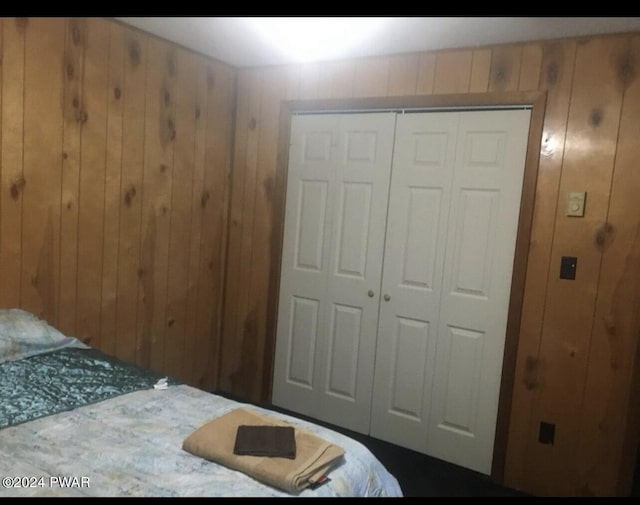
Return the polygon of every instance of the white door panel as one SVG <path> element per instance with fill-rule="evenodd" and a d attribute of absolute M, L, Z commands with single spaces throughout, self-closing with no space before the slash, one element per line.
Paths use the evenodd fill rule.
<path fill-rule="evenodd" d="M 378 313 L 378 303 L 395 114 L 377 114 L 293 116 L 285 216 L 285 225 L 272 401 L 276 405 L 359 431 L 367 433 L 370 414 L 370 402 Z M 370 289 L 374 292 L 373 298 L 367 295 Z"/>
<path fill-rule="evenodd" d="M 322 326 L 327 308 L 327 283 L 330 245 L 328 239 L 332 229 L 332 212 L 331 187 L 333 183 L 332 164 L 332 145 L 337 142 L 337 127 L 339 120 L 334 116 L 296 116 L 292 120 L 282 257 L 273 388 L 273 399 L 275 403 L 307 415 L 314 415 L 317 406 L 312 394 L 317 388 L 316 380 L 318 339 L 322 337 Z"/>
<path fill-rule="evenodd" d="M 460 120 L 447 238 L 447 260 L 444 265 L 443 292 L 438 332 L 429 434 L 429 453 L 435 456 L 489 475 L 491 468 L 508 309 L 530 116 L 530 110 L 513 111 L 478 111 L 462 113 Z"/>
<path fill-rule="evenodd" d="M 313 386 L 313 363 L 315 355 L 315 343 L 317 338 L 319 301 L 302 297 L 294 296 L 291 299 L 290 315 L 287 356 L 287 380 L 291 383 L 310 390 Z"/>
<path fill-rule="evenodd" d="M 335 179 L 333 208 L 335 228 L 332 234 L 327 300 L 332 305 L 325 319 L 326 337 L 320 342 L 319 351 L 324 358 L 316 371 L 318 383 L 323 388 L 318 405 L 319 412 L 317 418 L 362 433 L 368 433 L 369 427 L 381 280 L 389 186 L 395 125 L 395 113 L 342 115 L 336 149 Z"/>
<path fill-rule="evenodd" d="M 457 114 L 442 113 L 400 115 L 397 120 L 390 194 L 382 289 L 383 295 L 380 310 L 374 389 L 370 435 L 426 453 L 430 400 L 441 293 L 447 222 L 459 119 Z M 385 302 L 384 294 L 390 297 Z"/>

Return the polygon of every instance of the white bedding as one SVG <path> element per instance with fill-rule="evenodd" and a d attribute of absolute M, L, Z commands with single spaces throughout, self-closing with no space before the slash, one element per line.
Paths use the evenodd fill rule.
<path fill-rule="evenodd" d="M 17 496 L 95 496 L 99 497 L 144 496 L 224 497 L 293 496 L 261 483 L 241 473 L 192 455 L 182 450 L 182 441 L 194 430 L 206 422 L 242 405 L 285 420 L 291 424 L 308 430 L 346 449 L 344 461 L 329 473 L 330 481 L 315 490 L 306 489 L 299 496 L 402 496 L 398 482 L 368 450 L 358 442 L 328 429 L 282 414 L 243 404 L 184 385 L 179 385 L 163 390 L 145 389 L 0 430 L 0 497 Z"/>

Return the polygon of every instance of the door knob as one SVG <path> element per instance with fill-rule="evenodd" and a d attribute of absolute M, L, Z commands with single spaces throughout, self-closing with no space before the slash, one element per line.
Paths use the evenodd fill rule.
<path fill-rule="evenodd" d="M 374 291 L 373 290 L 369 290 L 368 292 L 368 296 L 371 297 L 375 296 L 374 295 Z"/>
<path fill-rule="evenodd" d="M 385 294 L 384 297 L 384 299 L 385 301 L 389 301 L 391 297 L 390 296 L 389 294 Z"/>

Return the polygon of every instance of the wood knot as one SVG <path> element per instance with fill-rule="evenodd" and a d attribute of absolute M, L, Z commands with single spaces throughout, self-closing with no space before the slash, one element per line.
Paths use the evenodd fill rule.
<path fill-rule="evenodd" d="M 252 117 L 249 122 L 248 126 L 251 131 L 255 130 L 257 126 L 257 122 L 255 118 L 256 117 Z"/>
<path fill-rule="evenodd" d="M 164 204 L 160 207 L 161 214 L 165 215 L 168 211 L 168 207 Z"/>
<path fill-rule="evenodd" d="M 550 63 L 546 68 L 546 81 L 549 86 L 553 86 L 557 83 L 559 75 L 559 71 L 557 63 Z"/>
<path fill-rule="evenodd" d="M 159 168 L 160 172 L 162 173 L 166 172 L 167 168 L 167 167 L 165 164 L 161 164 Z"/>
<path fill-rule="evenodd" d="M 213 260 L 212 262 L 211 260 L 208 264 L 208 266 L 209 270 L 213 270 L 214 266 Z"/>
<path fill-rule="evenodd" d="M 201 208 L 203 209 L 205 208 L 210 197 L 210 195 L 208 191 L 204 191 L 202 194 L 201 199 Z"/>
<path fill-rule="evenodd" d="M 620 55 L 616 64 L 617 68 L 617 72 L 618 78 L 622 85 L 626 87 L 630 83 L 634 81 L 636 76 L 636 66 L 634 58 L 632 54 L 628 51 L 627 51 Z"/>
<path fill-rule="evenodd" d="M 68 202 L 67 202 L 66 206 L 67 210 L 70 210 L 72 207 L 72 202 L 70 201 Z"/>
<path fill-rule="evenodd" d="M 175 321 L 172 319 L 168 321 L 167 324 L 168 327 L 172 327 L 174 325 Z"/>
<path fill-rule="evenodd" d="M 76 121 L 82 124 L 85 123 L 88 119 L 88 115 L 86 111 L 83 109 L 81 109 L 76 112 Z"/>
<path fill-rule="evenodd" d="M 29 17 L 17 17 L 15 20 L 16 26 L 16 30 L 17 28 L 18 32 L 23 33 L 26 29 L 28 25 L 29 21 Z"/>
<path fill-rule="evenodd" d="M 593 109 L 589 117 L 589 123 L 594 127 L 599 127 L 602 122 L 604 114 L 601 108 L 596 108 L 594 109 Z"/>
<path fill-rule="evenodd" d="M 195 110 L 195 118 L 198 119 L 200 118 L 201 112 L 199 107 L 196 107 Z"/>
<path fill-rule="evenodd" d="M 10 187 L 10 195 L 12 199 L 16 200 L 19 198 L 20 194 L 26 185 L 26 180 L 21 176 L 12 183 Z"/>
<path fill-rule="evenodd" d="M 523 382 L 527 390 L 532 390 L 536 387 L 537 383 L 537 378 L 536 380 L 538 362 L 537 358 L 528 355 L 525 361 L 525 366 Z"/>
<path fill-rule="evenodd" d="M 610 336 L 616 336 L 617 334 L 617 329 L 614 318 L 608 316 L 604 316 L 606 317 L 603 317 L 603 321 L 606 333 Z"/>
<path fill-rule="evenodd" d="M 596 230 L 594 241 L 596 246 L 599 250 L 604 251 L 615 240 L 616 230 L 614 226 L 608 223 L 605 223 Z"/>
<path fill-rule="evenodd" d="M 65 152 L 62 153 L 62 158 L 63 160 L 67 160 L 68 158 L 68 154 Z"/>
<path fill-rule="evenodd" d="M 71 29 L 72 40 L 74 45 L 79 45 L 81 40 L 81 32 L 77 24 L 74 23 Z"/>
<path fill-rule="evenodd" d="M 167 67 L 168 73 L 170 76 L 174 76 L 176 71 L 176 68 L 174 56 L 172 54 L 168 54 L 170 55 L 167 55 Z"/>
<path fill-rule="evenodd" d="M 571 358 L 575 357 L 575 351 L 570 351 L 569 355 Z"/>
<path fill-rule="evenodd" d="M 136 191 L 135 186 L 131 185 L 126 192 L 124 198 L 125 203 L 128 207 L 130 206 L 133 199 L 136 195 Z"/>
<path fill-rule="evenodd" d="M 121 88 L 119 87 L 115 87 L 113 91 L 115 99 L 117 99 L 117 100 L 121 98 Z"/>
<path fill-rule="evenodd" d="M 137 273 L 138 278 L 141 279 L 144 277 L 144 269 L 142 268 L 138 268 Z"/>
<path fill-rule="evenodd" d="M 175 140 L 176 133 L 173 120 L 170 117 L 167 121 L 167 125 L 169 133 L 169 138 L 171 141 Z"/>
<path fill-rule="evenodd" d="M 138 40 L 131 40 L 128 46 L 128 53 L 131 66 L 135 68 L 140 64 L 140 46 Z"/>
<path fill-rule="evenodd" d="M 74 67 L 72 63 L 68 63 L 66 66 L 66 74 L 68 79 L 73 79 L 74 75 Z"/>
<path fill-rule="evenodd" d="M 39 279 L 37 275 L 33 275 L 31 279 L 31 282 L 32 286 L 37 287 L 39 284 Z"/>
<path fill-rule="evenodd" d="M 72 105 L 74 108 L 78 108 L 80 103 L 79 102 L 79 98 L 76 96 L 75 95 L 72 101 Z"/>
<path fill-rule="evenodd" d="M 504 71 L 505 70 L 499 69 L 496 73 L 496 78 L 498 81 L 502 81 L 505 79 L 506 75 Z"/>

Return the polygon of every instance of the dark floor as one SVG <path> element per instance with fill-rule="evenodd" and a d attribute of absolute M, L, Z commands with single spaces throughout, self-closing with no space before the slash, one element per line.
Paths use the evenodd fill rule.
<path fill-rule="evenodd" d="M 524 497 L 529 495 L 494 484 L 487 476 L 443 461 L 432 457 L 354 432 L 291 412 L 273 406 L 269 406 L 274 410 L 308 420 L 344 434 L 364 444 L 397 479 L 405 497 Z"/>

